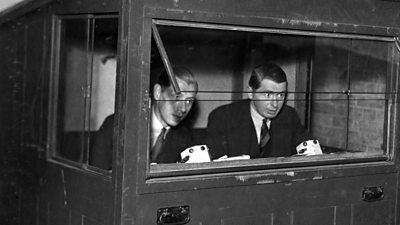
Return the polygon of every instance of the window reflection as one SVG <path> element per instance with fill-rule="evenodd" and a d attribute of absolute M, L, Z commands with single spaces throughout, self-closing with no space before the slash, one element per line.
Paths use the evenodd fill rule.
<path fill-rule="evenodd" d="M 66 19 L 60 21 L 60 59 L 59 70 L 58 93 L 58 102 L 57 121 L 58 138 L 57 155 L 74 161 L 83 162 L 83 142 L 84 116 L 85 94 L 82 89 L 86 86 L 86 66 L 88 63 L 86 52 L 88 48 L 88 38 L 87 30 L 89 25 L 86 18 L 79 18 L 77 19 Z"/>

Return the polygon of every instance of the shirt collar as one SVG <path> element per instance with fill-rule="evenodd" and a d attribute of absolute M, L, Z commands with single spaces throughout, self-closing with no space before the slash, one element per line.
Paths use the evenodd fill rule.
<path fill-rule="evenodd" d="M 158 117 L 157 117 L 155 113 L 154 108 L 153 108 L 152 112 L 151 125 L 152 123 L 151 127 L 153 131 L 162 131 L 160 130 L 164 127 L 163 126 L 161 122 Z M 164 128 L 169 129 L 168 125 L 167 127 Z"/>
<path fill-rule="evenodd" d="M 262 126 L 263 122 L 263 121 L 265 118 L 258 113 L 254 107 L 253 104 L 250 103 L 250 114 L 253 122 L 256 128 L 257 129 Z M 267 126 L 270 127 L 271 121 L 270 119 L 267 119 Z"/>
<path fill-rule="evenodd" d="M 254 125 L 255 130 L 258 141 L 259 144 L 260 142 L 260 140 L 261 128 L 263 124 L 263 121 L 264 117 L 259 114 L 254 107 L 253 104 L 250 104 L 250 113 L 252 121 Z M 267 126 L 270 127 L 270 124 L 271 122 L 268 118 L 267 120 Z"/>
<path fill-rule="evenodd" d="M 259 114 L 254 107 L 253 104 L 250 104 L 250 113 L 253 120 L 253 121 L 257 121 L 257 123 L 262 123 L 263 119 L 265 118 Z"/>
<path fill-rule="evenodd" d="M 154 108 L 153 109 L 151 115 L 151 142 L 153 147 L 155 143 L 157 138 L 161 132 L 161 131 L 163 128 L 163 126 L 161 122 L 158 117 L 157 117 L 155 113 Z M 164 139 L 170 127 L 164 127 L 167 129 L 164 135 Z"/>
<path fill-rule="evenodd" d="M 158 120 L 158 118 L 154 110 L 154 108 L 151 112 L 151 129 L 154 131 L 160 131 L 163 127 L 162 123 L 161 122 L 159 118 Z"/>

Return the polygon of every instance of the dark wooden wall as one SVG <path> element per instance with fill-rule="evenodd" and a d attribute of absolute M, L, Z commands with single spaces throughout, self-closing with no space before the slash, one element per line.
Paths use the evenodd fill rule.
<path fill-rule="evenodd" d="M 0 27 L 0 108 L 0 125 L 1 129 L 0 136 L 0 169 L 1 173 L 0 186 L 0 224 L 34 224 L 36 220 L 38 179 L 39 158 L 44 156 L 45 132 L 41 122 L 47 112 L 43 110 L 45 93 L 47 92 L 44 88 L 44 55 L 47 50 L 44 44 L 47 37 L 44 32 L 46 26 L 44 8 L 27 13 L 23 17 L 14 19 L 4 23 Z"/>
<path fill-rule="evenodd" d="M 82 7 L 82 1 L 66 1 L 34 0 L 4 15 L 0 14 L 0 129 L 0 175 L 0 224 L 15 225 L 26 224 L 47 225 L 60 224 L 112 224 L 113 206 L 112 183 L 110 179 L 104 179 L 100 176 L 87 178 L 81 170 L 66 168 L 60 164 L 50 163 L 46 160 L 47 149 L 49 116 L 50 78 L 51 13 L 79 13 L 79 9 L 86 13 L 101 12 L 105 13 L 110 12 L 114 13 L 118 11 L 119 1 L 84 1 L 86 7 Z"/>
<path fill-rule="evenodd" d="M 38 211 L 47 209 L 48 202 L 41 202 L 39 195 L 41 185 L 46 181 L 40 179 L 45 156 L 47 130 L 48 98 L 49 92 L 48 88 L 49 28 L 46 1 L 40 0 L 34 5 L 29 5 L 23 10 L 18 10 L 10 15 L 2 15 L 0 22 L 0 127 L 0 208 L 0 224 L 49 224 L 44 221 L 60 221 L 66 224 L 81 224 L 81 221 L 73 222 L 66 222 L 68 215 L 47 214 L 50 218 L 37 217 Z M 358 0 L 323 1 L 324 7 L 317 1 L 300 0 L 292 1 L 270 1 L 258 0 L 248 1 L 236 0 L 210 1 L 206 0 L 190 1 L 162 0 L 138 1 L 130 0 L 126 6 L 122 16 L 124 32 L 129 32 L 129 38 L 123 40 L 130 43 L 125 53 L 121 51 L 121 61 L 126 63 L 120 71 L 124 87 L 130 87 L 128 91 L 122 90 L 120 94 L 123 104 L 122 120 L 126 118 L 125 124 L 131 124 L 120 134 L 130 137 L 121 148 L 119 163 L 124 165 L 117 167 L 118 174 L 114 174 L 116 197 L 122 199 L 121 205 L 113 207 L 108 201 L 104 210 L 111 212 L 103 217 L 110 215 L 113 208 L 121 207 L 122 213 L 114 220 L 126 224 L 132 224 L 136 221 L 154 221 L 154 213 L 159 204 L 154 197 L 154 205 L 150 204 L 142 209 L 137 209 L 136 203 L 146 204 L 154 195 L 143 195 L 138 199 L 136 187 L 140 176 L 133 171 L 144 165 L 136 163 L 137 149 L 144 149 L 145 143 L 140 143 L 141 136 L 137 133 L 137 127 L 143 127 L 137 120 L 141 106 L 139 101 L 126 101 L 139 98 L 141 90 L 141 54 L 140 37 L 143 27 L 143 7 L 149 7 L 187 13 L 187 18 L 192 18 L 191 11 L 212 12 L 221 16 L 219 21 L 228 24 L 232 22 L 242 24 L 262 24 L 265 17 L 286 18 L 281 24 L 271 22 L 271 26 L 298 27 L 299 22 L 304 29 L 326 29 L 325 23 L 341 23 L 340 29 L 350 32 L 363 32 L 364 26 L 344 26 L 343 24 L 355 23 L 372 27 L 380 32 L 389 27 L 399 27 L 399 3 L 393 2 Z M 205 208 L 206 203 L 196 201 L 210 195 L 206 187 L 195 195 L 187 192 L 184 198 L 200 208 Z M 179 190 L 165 195 L 162 200 L 168 205 L 167 198 L 178 198 Z M 65 7 L 72 12 L 80 11 L 75 5 Z M 248 189 L 239 187 L 231 190 L 233 194 Z M 394 180 L 394 174 L 381 177 Z M 78 179 L 84 180 L 90 185 L 91 180 L 86 180 L 78 175 Z M 144 218 L 149 211 L 152 218 Z M 56 168 L 55 174 L 64 170 Z M 369 177 L 362 179 L 367 184 Z M 101 218 L 105 221 L 113 220 L 109 218 Z M 201 222 L 202 218 L 193 221 Z M 124 80 L 129 75 L 130 80 Z M 207 20 L 205 13 L 203 20 Z M 56 166 L 47 168 L 52 170 Z M 215 196 L 221 192 L 214 192 Z M 137 211 L 142 214 L 136 216 Z M 97 1 L 84 1 L 93 3 Z M 298 21 L 311 21 L 306 23 Z M 98 8 L 93 7 L 93 12 Z M 51 184 L 45 187 L 51 188 Z M 389 193 L 395 193 L 394 189 Z M 125 97 L 123 91 L 127 92 Z"/>

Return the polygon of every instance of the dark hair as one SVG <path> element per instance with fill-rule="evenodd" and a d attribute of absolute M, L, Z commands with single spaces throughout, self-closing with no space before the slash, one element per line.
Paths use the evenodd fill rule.
<path fill-rule="evenodd" d="M 195 85 L 197 90 L 197 82 L 194 77 L 194 76 L 191 71 L 186 68 L 182 67 L 174 67 L 172 68 L 174 75 L 175 73 L 176 78 L 178 78 L 185 81 L 186 83 Z M 159 84 L 162 88 L 163 89 L 167 88 L 171 86 L 171 82 L 167 72 L 164 68 L 159 74 L 155 84 Z"/>
<path fill-rule="evenodd" d="M 287 80 L 285 72 L 277 65 L 273 63 L 266 63 L 268 64 L 263 64 L 255 67 L 253 70 L 248 83 L 250 87 L 254 90 L 258 89 L 260 87 L 262 80 L 267 79 L 268 79 L 277 83 L 287 82 Z"/>

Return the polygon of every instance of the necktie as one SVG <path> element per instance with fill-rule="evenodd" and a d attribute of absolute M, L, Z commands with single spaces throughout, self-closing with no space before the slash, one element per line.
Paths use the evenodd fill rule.
<path fill-rule="evenodd" d="M 154 162 L 155 162 L 162 149 L 162 148 L 164 141 L 166 130 L 166 128 L 162 128 L 161 132 L 158 136 L 156 141 L 153 147 L 152 146 L 151 155 L 151 161 Z"/>
<path fill-rule="evenodd" d="M 267 119 L 263 119 L 263 123 L 261 128 L 260 137 L 260 143 L 259 145 L 261 152 L 262 150 L 266 145 L 270 138 L 269 131 L 267 124 Z"/>

